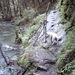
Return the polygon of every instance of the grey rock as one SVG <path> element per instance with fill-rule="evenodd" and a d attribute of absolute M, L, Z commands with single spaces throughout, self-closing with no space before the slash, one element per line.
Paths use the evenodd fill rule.
<path fill-rule="evenodd" d="M 33 48 L 31 53 L 30 58 L 33 62 L 37 68 L 36 72 L 32 74 L 35 75 L 56 75 L 56 71 L 55 70 L 56 68 L 55 63 L 57 59 L 56 58 L 57 53 L 61 51 L 61 47 L 66 38 L 66 36 L 65 38 L 66 33 L 64 29 L 62 24 L 59 24 L 60 16 L 60 14 L 58 10 L 52 10 L 48 16 L 47 19 L 48 22 L 46 26 L 47 30 L 47 32 L 54 32 L 56 34 L 60 37 L 61 37 L 61 40 L 60 40 L 55 44 L 52 45 L 51 38 L 49 35 L 46 39 L 47 41 L 48 42 L 44 43 L 45 38 L 44 34 L 45 35 L 43 32 L 42 28 L 44 27 L 42 26 L 38 29 L 36 33 L 30 40 L 30 42 L 35 42 L 36 38 L 38 37 L 38 38 L 36 42 L 37 46 L 33 46 L 35 47 Z M 38 32 L 40 35 L 38 36 Z M 40 46 L 39 48 L 37 47 Z"/>
<path fill-rule="evenodd" d="M 56 60 L 56 57 L 49 51 L 44 49 L 40 49 L 38 48 L 34 50 L 33 51 L 30 56 L 30 59 L 34 62 L 35 66 L 39 67 L 40 69 L 47 70 L 49 68 L 49 64 L 54 64 Z"/>

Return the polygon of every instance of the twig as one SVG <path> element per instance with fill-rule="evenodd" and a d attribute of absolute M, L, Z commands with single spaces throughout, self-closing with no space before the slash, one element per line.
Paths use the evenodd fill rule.
<path fill-rule="evenodd" d="M 0 44 L 0 50 L 3 57 L 7 65 L 10 65 L 10 61 L 8 57 L 2 49 L 1 47 L 3 46 Z"/>

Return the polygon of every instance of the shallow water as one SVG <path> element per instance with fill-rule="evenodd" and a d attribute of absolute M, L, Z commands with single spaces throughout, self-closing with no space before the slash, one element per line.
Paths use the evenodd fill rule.
<path fill-rule="evenodd" d="M 9 22 L 0 21 L 0 43 L 4 44 L 13 45 L 15 41 L 15 25 L 13 25 Z"/>
<path fill-rule="evenodd" d="M 0 42 L 2 45 L 2 50 L 6 49 L 5 50 L 5 52 L 7 56 L 11 59 L 13 56 L 14 58 L 15 59 L 16 56 L 18 58 L 19 57 L 19 53 L 20 53 L 18 48 L 15 49 L 16 48 L 12 47 L 16 45 L 14 44 L 15 40 L 15 30 L 16 26 L 10 23 L 11 22 L 0 21 Z M 0 54 L 0 75 L 17 75 L 17 73 L 21 68 L 16 64 L 9 66 L 7 66 L 3 57 L 1 53 Z M 14 48 L 14 49 L 10 49 L 13 48 Z M 9 48 L 8 49 L 8 47 L 9 47 Z M 15 57 L 14 57 L 14 56 L 15 56 Z"/>

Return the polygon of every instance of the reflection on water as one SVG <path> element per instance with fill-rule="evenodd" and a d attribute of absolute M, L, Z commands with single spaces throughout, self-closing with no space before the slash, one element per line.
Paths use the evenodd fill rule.
<path fill-rule="evenodd" d="M 14 44 L 15 40 L 15 26 L 13 25 L 9 22 L 0 21 L 0 43 L 5 44 L 11 45 Z"/>

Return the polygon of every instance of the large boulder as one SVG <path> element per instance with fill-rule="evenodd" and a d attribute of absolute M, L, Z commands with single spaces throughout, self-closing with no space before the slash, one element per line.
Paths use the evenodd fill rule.
<path fill-rule="evenodd" d="M 22 67 L 26 67 L 29 66 L 30 63 L 33 63 L 35 67 L 37 67 L 36 71 L 32 74 L 37 75 L 38 74 L 38 75 L 48 75 L 51 74 L 52 75 L 52 72 L 55 70 L 55 62 L 56 62 L 56 57 L 49 50 L 44 49 L 40 47 L 36 47 L 34 48 L 34 47 L 26 48 L 24 53 L 20 59 L 19 61 L 19 64 L 24 64 L 24 65 L 21 65 Z M 24 60 L 22 61 L 22 60 Z M 24 57 L 24 58 L 23 58 Z M 25 61 L 25 62 L 24 61 Z M 26 65 L 25 65 L 26 64 Z"/>

